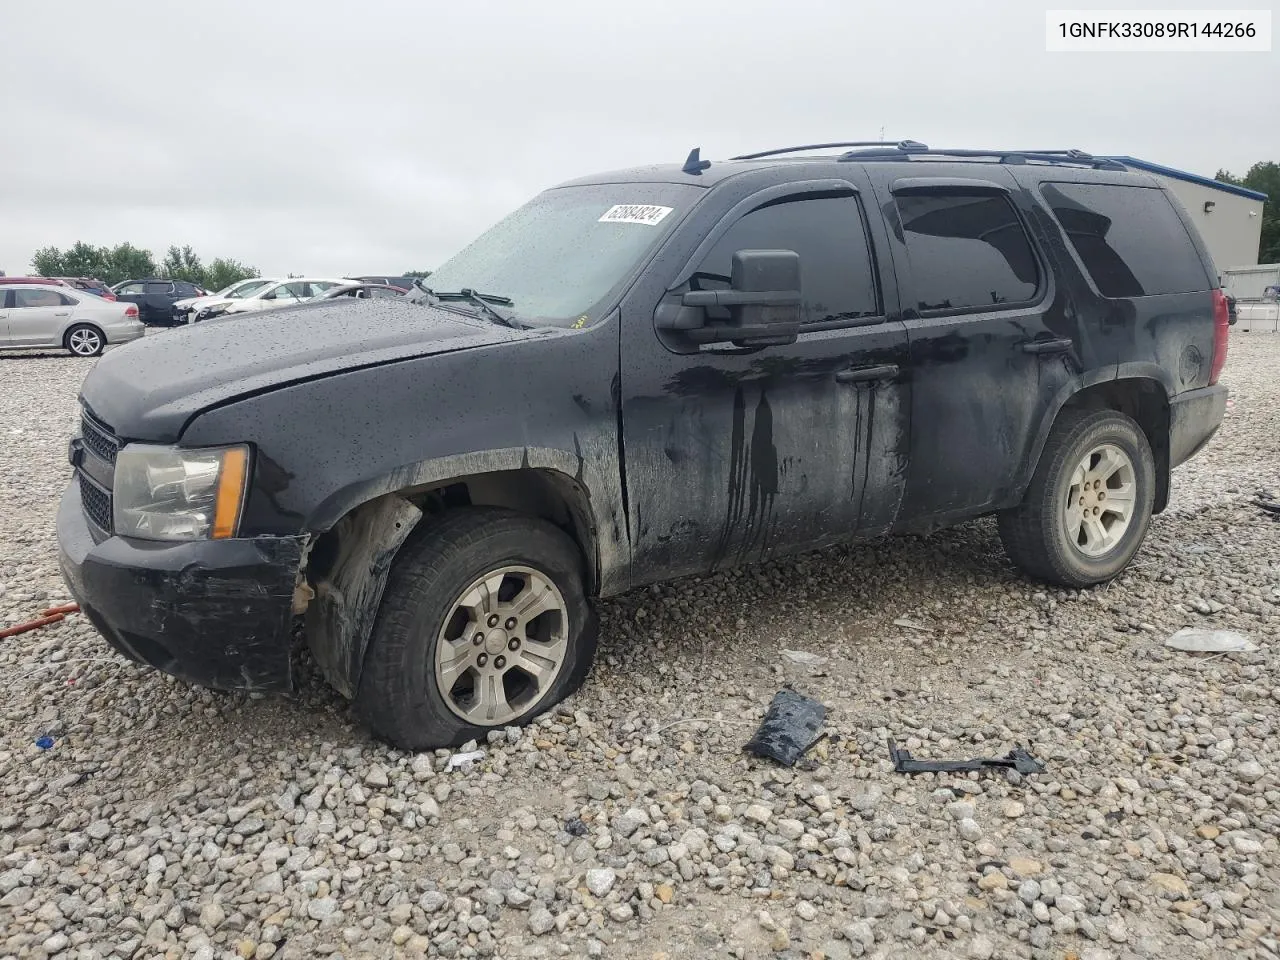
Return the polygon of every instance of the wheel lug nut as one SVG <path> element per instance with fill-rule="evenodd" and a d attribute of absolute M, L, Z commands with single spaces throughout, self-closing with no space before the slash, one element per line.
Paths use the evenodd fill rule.
<path fill-rule="evenodd" d="M 518 638 L 511 638 L 508 643 L 508 649 L 512 651 L 518 650 L 520 646 L 520 642 Z"/>
<path fill-rule="evenodd" d="M 473 643 L 478 646 L 482 644 L 484 640 L 484 634 L 477 632 L 473 637 Z"/>
<path fill-rule="evenodd" d="M 501 669 L 505 667 L 506 661 L 505 657 L 501 656 L 495 657 L 495 668 Z"/>
<path fill-rule="evenodd" d="M 496 614 L 492 614 L 487 618 L 487 623 L 490 628 L 495 627 L 498 625 L 500 618 Z"/>
<path fill-rule="evenodd" d="M 1095 516 L 1099 515 L 1099 508 L 1095 507 L 1094 507 L 1092 512 Z"/>
<path fill-rule="evenodd" d="M 517 623 L 516 618 L 512 617 L 507 619 L 504 625 L 505 629 L 509 631 L 515 629 Z"/>
<path fill-rule="evenodd" d="M 488 659 L 487 655 L 482 653 L 477 658 L 477 665 L 481 667 L 487 666 Z"/>

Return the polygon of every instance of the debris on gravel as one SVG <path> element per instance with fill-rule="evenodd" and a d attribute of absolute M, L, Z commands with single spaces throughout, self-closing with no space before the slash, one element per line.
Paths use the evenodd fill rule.
<path fill-rule="evenodd" d="M 371 740 L 303 655 L 300 692 L 292 699 L 226 695 L 188 686 L 118 657 L 80 615 L 0 643 L 0 958 L 103 960 L 130 958 L 491 957 L 968 958 L 1275 958 L 1280 952 L 1280 686 L 1280 538 L 1273 522 L 1250 502 L 1255 490 L 1280 486 L 1280 337 L 1233 333 L 1226 375 L 1234 401 L 1220 435 L 1174 477 L 1173 497 L 1130 569 L 1111 584 L 1083 592 L 1048 588 L 1016 575 L 987 520 L 934 534 L 836 549 L 640 590 L 602 604 L 600 659 L 582 692 L 527 727 L 489 736 L 482 758 L 453 770 L 449 750 L 410 756 Z M 56 562 L 54 519 L 85 360 L 37 354 L 0 356 L 0 626 L 67 600 Z M 776 690 L 789 686 L 826 705 L 825 737 L 791 769 L 742 752 Z M 1047 771 L 897 776 L 884 747 L 889 736 L 924 756 L 999 756 L 1024 743 Z M 1163 640 L 1184 627 L 1238 631 L 1258 649 L 1208 655 L 1167 649 Z"/>

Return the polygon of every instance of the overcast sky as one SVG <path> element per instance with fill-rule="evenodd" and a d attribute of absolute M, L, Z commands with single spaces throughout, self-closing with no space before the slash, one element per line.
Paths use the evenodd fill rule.
<path fill-rule="evenodd" d="M 695 144 L 710 158 L 797 142 L 912 137 L 935 146 L 1067 148 L 1134 156 L 1210 176 L 1221 166 L 1239 173 L 1259 159 L 1280 160 L 1280 54 L 1046 54 L 1043 4 L 912 0 L 876 5 L 845 0 L 541 0 L 404 1 L 220 0 L 216 3 L 61 0 L 4 0 L 0 68 L 0 270 L 25 273 L 36 247 L 133 242 L 160 255 L 169 243 L 191 244 L 202 257 L 233 256 L 271 273 L 356 274 L 433 268 L 508 210 L 555 182 L 603 169 L 683 158 Z"/>

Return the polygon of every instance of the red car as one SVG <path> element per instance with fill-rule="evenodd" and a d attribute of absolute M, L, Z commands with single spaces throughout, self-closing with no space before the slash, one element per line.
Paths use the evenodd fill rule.
<path fill-rule="evenodd" d="M 116 301 L 116 296 L 105 282 L 93 278 L 77 277 L 58 277 L 53 279 L 72 287 L 109 301 Z"/>
<path fill-rule="evenodd" d="M 66 286 L 72 286 L 63 280 L 58 278 L 34 277 L 29 276 L 17 277 L 0 276 L 0 285 L 5 284 L 52 284 Z"/>

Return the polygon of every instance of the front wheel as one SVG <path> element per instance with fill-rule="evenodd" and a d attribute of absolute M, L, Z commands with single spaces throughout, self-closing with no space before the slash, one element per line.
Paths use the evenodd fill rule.
<path fill-rule="evenodd" d="M 1013 562 L 1034 577 L 1066 587 L 1081 588 L 1112 579 L 1128 565 L 1144 540 L 1150 522 L 1155 490 L 1155 466 L 1149 442 L 1138 424 L 1126 415 L 1111 410 L 1094 412 L 1074 411 L 1063 414 L 1053 428 L 1022 504 L 998 515 L 998 529 L 1007 554 Z"/>
<path fill-rule="evenodd" d="M 589 672 L 596 648 L 597 620 L 584 594 L 581 552 L 568 536 L 546 521 L 492 508 L 467 508 L 428 521 L 406 542 L 393 564 L 372 633 L 355 700 L 356 711 L 376 733 L 398 747 L 415 750 L 454 746 L 507 726 L 524 724 L 574 691 Z"/>

